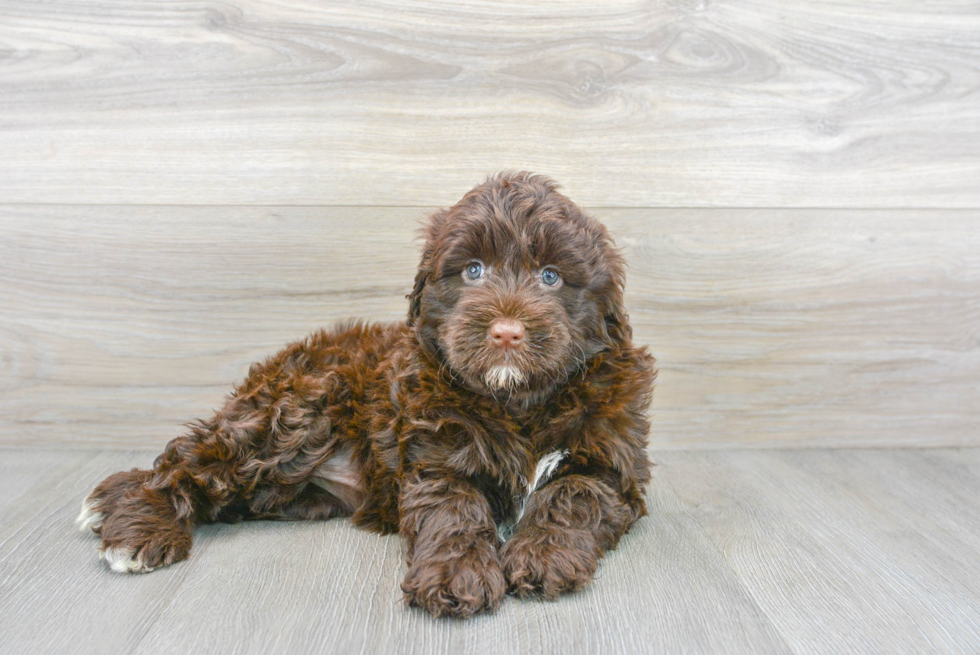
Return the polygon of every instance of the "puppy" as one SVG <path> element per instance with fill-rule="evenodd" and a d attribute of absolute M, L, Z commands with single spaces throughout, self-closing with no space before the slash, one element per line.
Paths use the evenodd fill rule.
<path fill-rule="evenodd" d="M 552 180 L 528 173 L 496 175 L 466 194 L 454 207 L 436 212 L 427 225 L 422 256 L 409 301 L 408 322 L 386 325 L 347 324 L 314 334 L 255 366 L 213 417 L 192 424 L 187 434 L 172 440 L 150 469 L 116 473 L 103 481 L 86 497 L 78 523 L 101 536 L 101 555 L 115 572 L 146 572 L 187 558 L 196 524 L 247 519 L 323 519 L 349 515 L 356 526 L 382 533 L 401 532 L 407 543 L 407 573 L 402 586 L 408 602 L 438 616 L 467 616 L 496 609 L 505 593 L 553 598 L 587 584 L 602 557 L 646 510 L 643 494 L 649 475 L 646 413 L 655 376 L 654 361 L 645 348 L 634 346 L 623 302 L 624 262 L 603 226 L 558 192 Z"/>

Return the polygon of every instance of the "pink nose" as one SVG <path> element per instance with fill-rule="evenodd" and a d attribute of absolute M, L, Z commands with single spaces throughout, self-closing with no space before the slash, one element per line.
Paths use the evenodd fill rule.
<path fill-rule="evenodd" d="M 515 319 L 507 318 L 501 318 L 496 320 L 490 325 L 489 334 L 495 345 L 506 348 L 511 348 L 520 346 L 523 342 L 525 331 L 521 322 Z"/>

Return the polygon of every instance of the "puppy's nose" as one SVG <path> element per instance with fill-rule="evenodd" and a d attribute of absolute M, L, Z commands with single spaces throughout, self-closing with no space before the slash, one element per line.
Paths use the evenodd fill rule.
<path fill-rule="evenodd" d="M 506 348 L 511 347 L 516 347 L 522 344 L 524 337 L 525 331 L 521 322 L 515 319 L 507 318 L 501 318 L 496 320 L 490 325 L 489 334 L 495 345 Z"/>

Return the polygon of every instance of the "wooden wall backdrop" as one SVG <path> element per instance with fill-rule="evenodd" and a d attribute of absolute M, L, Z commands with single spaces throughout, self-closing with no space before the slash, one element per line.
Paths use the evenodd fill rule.
<path fill-rule="evenodd" d="M 817 0 L 793 3 L 762 0 L 574 0 L 557 3 L 468 0 L 277 0 L 194 1 L 144 0 L 2 0 L 1 4 L 0 195 L 9 202 L 180 204 L 437 205 L 450 203 L 489 170 L 510 166 L 550 172 L 583 204 L 598 206 L 976 207 L 980 198 L 980 122 L 977 111 L 980 76 L 980 11 L 975 0 Z"/>
<path fill-rule="evenodd" d="M 0 0 L 0 444 L 158 449 L 184 422 L 208 413 L 252 362 L 314 328 L 348 316 L 400 320 L 417 257 L 413 229 L 431 207 L 451 203 L 488 173 L 507 167 L 547 172 L 609 225 L 631 262 L 628 297 L 637 337 L 660 358 L 661 374 L 654 409 L 654 448 L 979 445 L 980 416 L 980 6 L 974 1 L 789 2 L 684 0 L 539 3 L 523 2 L 280 1 Z"/>

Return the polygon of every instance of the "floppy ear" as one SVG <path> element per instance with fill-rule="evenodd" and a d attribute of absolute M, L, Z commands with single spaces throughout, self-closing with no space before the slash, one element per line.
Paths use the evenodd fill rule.
<path fill-rule="evenodd" d="M 619 344 L 625 344 L 632 340 L 632 329 L 629 322 L 629 318 L 622 301 L 622 293 L 620 289 L 614 294 L 616 298 L 610 300 L 606 307 L 604 316 L 606 333 L 609 341 Z"/>
<path fill-rule="evenodd" d="M 604 320 L 604 337 L 610 345 L 622 345 L 632 340 L 632 330 L 624 304 L 625 268 L 625 262 L 618 249 L 609 244 L 607 248 L 606 260 L 610 279 L 601 297 L 599 304 Z"/>
<path fill-rule="evenodd" d="M 428 222 L 420 229 L 420 234 L 425 240 L 419 266 L 416 275 L 413 290 L 406 297 L 409 301 L 409 308 L 407 322 L 409 326 L 414 326 L 420 317 L 421 311 L 421 300 L 424 288 L 431 272 L 432 259 L 436 250 L 440 232 L 450 213 L 448 209 L 440 209 L 429 217 Z"/>
<path fill-rule="evenodd" d="M 406 296 L 409 301 L 409 310 L 407 319 L 407 323 L 410 327 L 414 326 L 420 315 L 421 309 L 421 296 L 428 276 L 428 272 L 423 265 L 425 263 L 424 259 L 417 272 L 413 289 L 411 293 Z"/>

